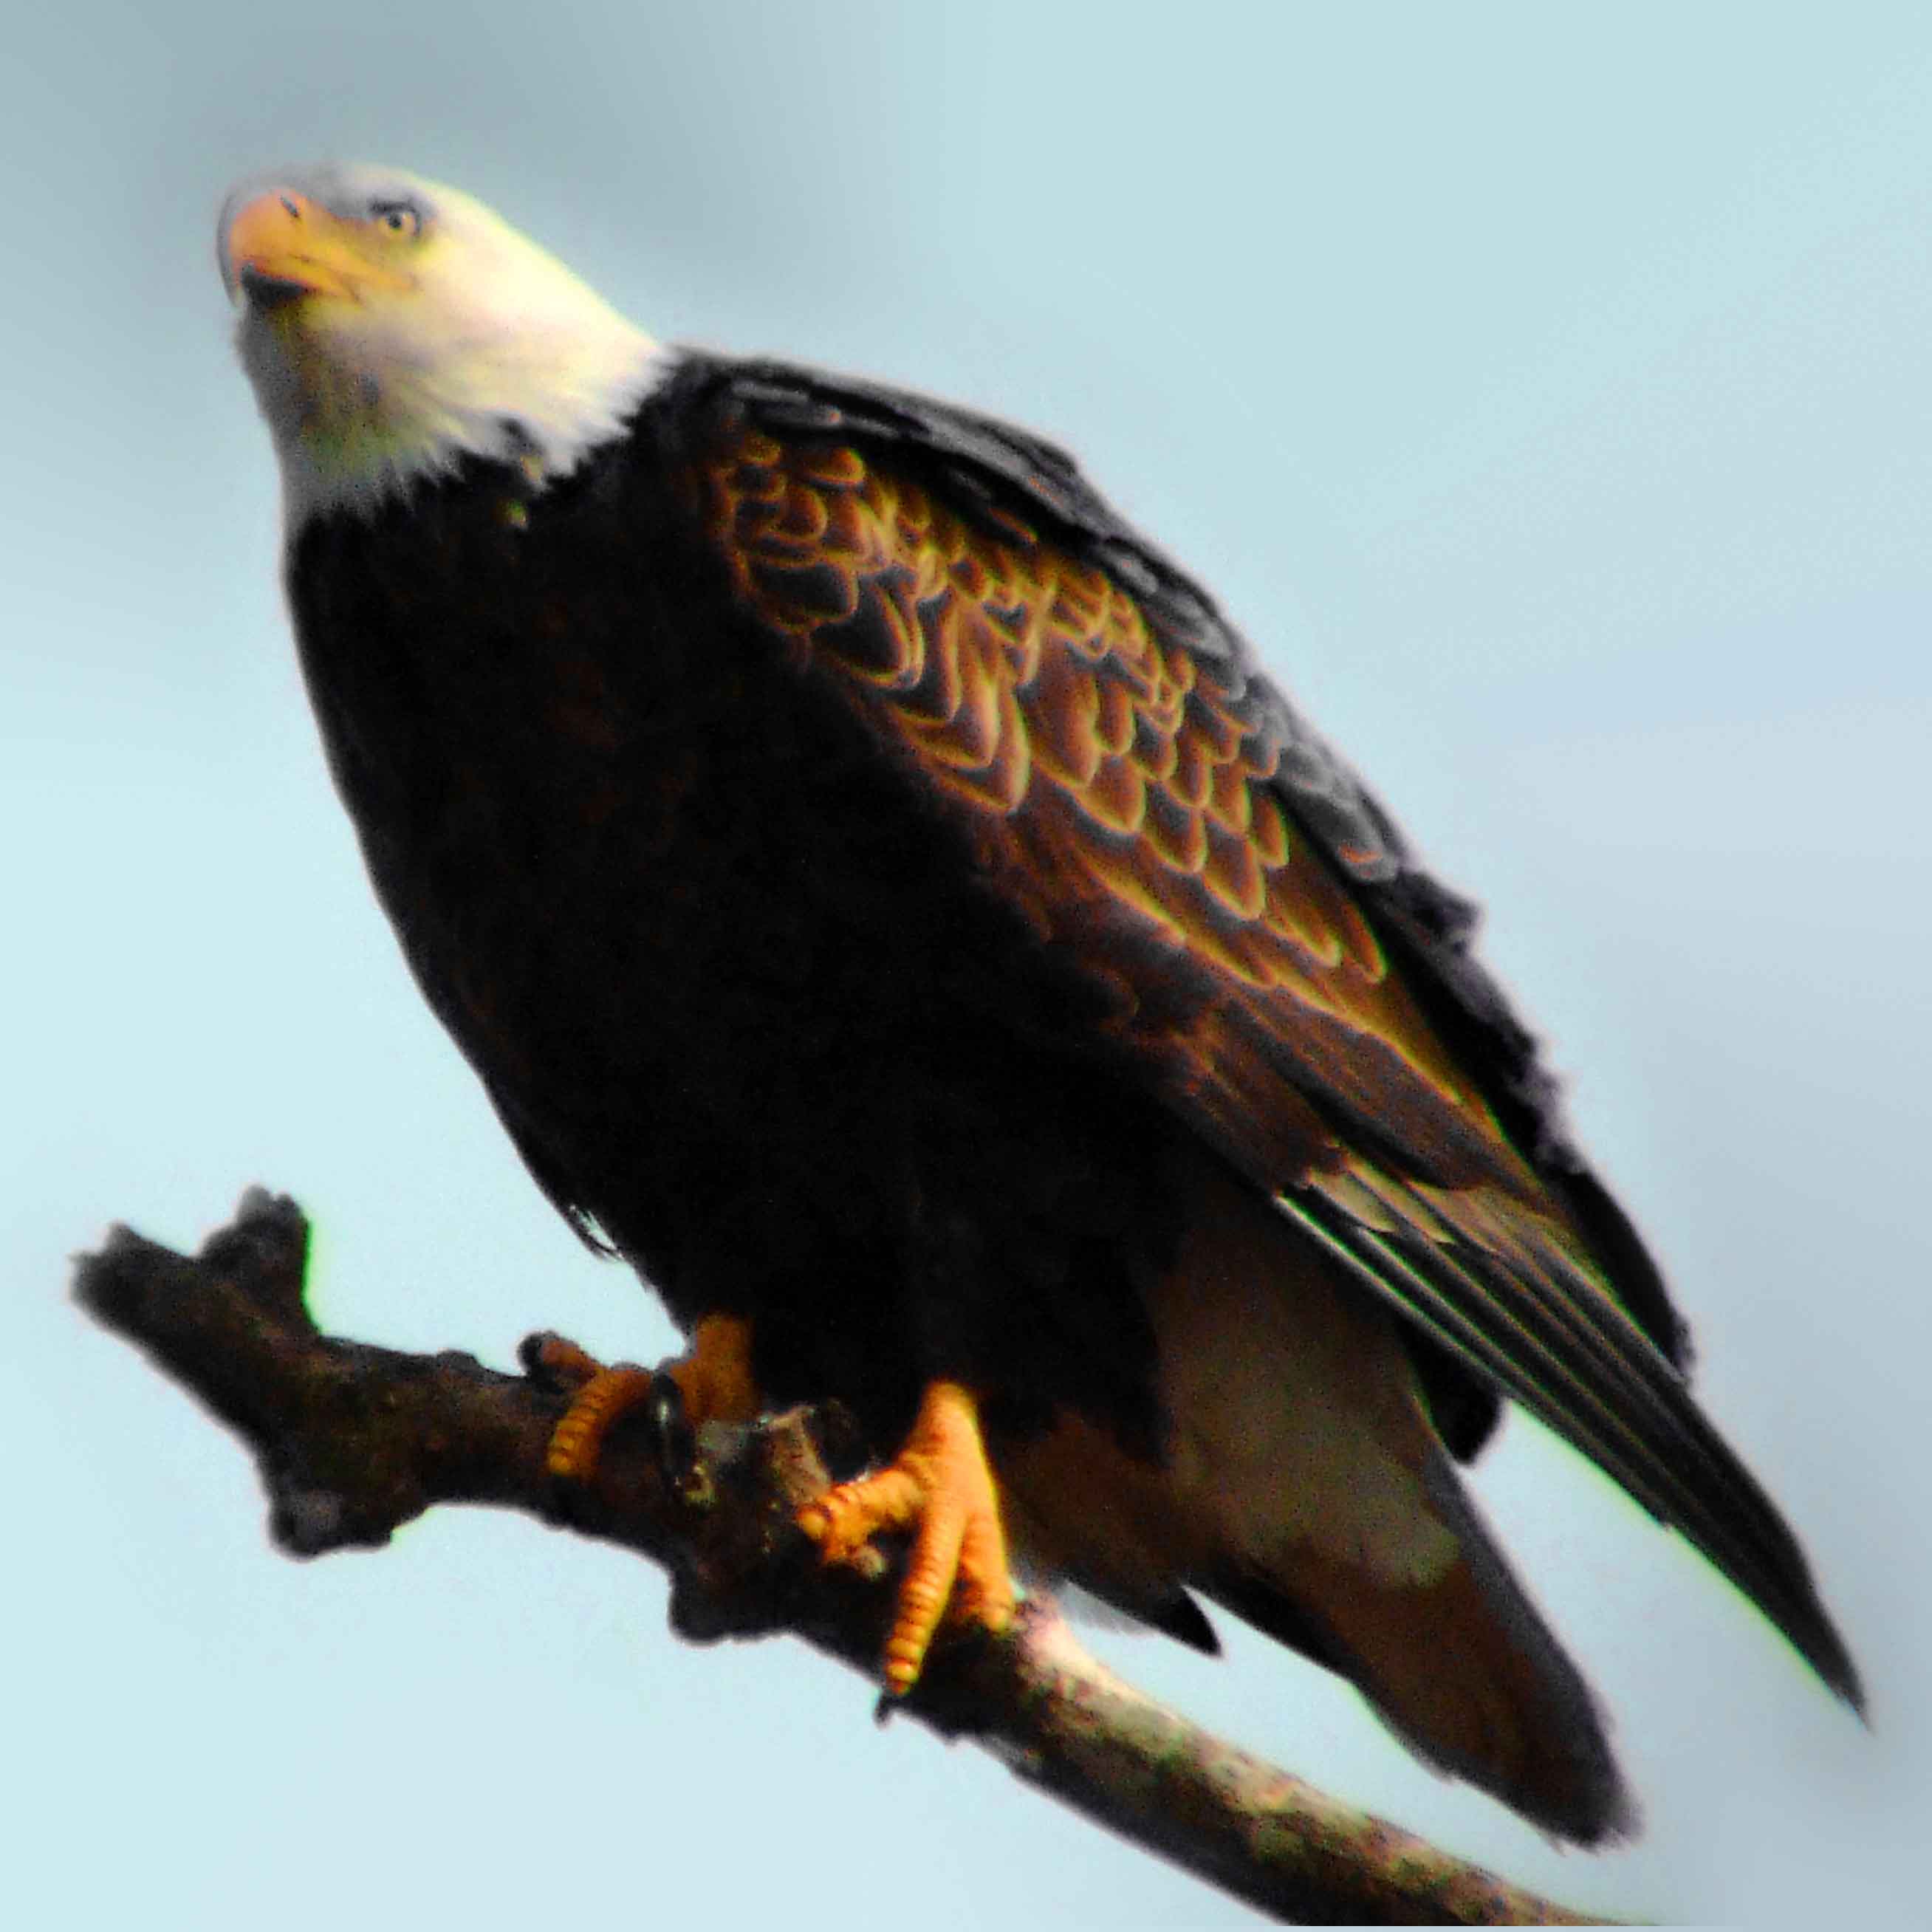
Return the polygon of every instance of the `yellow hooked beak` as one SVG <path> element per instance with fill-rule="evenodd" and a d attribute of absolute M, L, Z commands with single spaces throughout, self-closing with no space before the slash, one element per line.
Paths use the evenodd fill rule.
<path fill-rule="evenodd" d="M 333 296 L 360 303 L 372 292 L 398 292 L 412 286 L 412 278 L 380 257 L 392 238 L 361 222 L 343 219 L 294 190 L 277 188 L 251 198 L 234 214 L 226 228 L 225 246 L 232 284 L 256 304 L 272 308 L 309 296 Z"/>

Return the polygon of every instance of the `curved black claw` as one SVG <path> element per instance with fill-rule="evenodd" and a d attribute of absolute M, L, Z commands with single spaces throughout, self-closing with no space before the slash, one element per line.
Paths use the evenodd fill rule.
<path fill-rule="evenodd" d="M 643 1406 L 656 1444 L 659 1468 L 667 1486 L 676 1493 L 685 1494 L 697 1474 L 698 1436 L 688 1419 L 682 1390 L 673 1376 L 661 1368 L 653 1376 L 651 1388 Z"/>
<path fill-rule="evenodd" d="M 596 1372 L 598 1364 L 575 1343 L 553 1330 L 540 1330 L 526 1334 L 515 1351 L 520 1366 L 530 1379 L 555 1394 L 572 1394 Z"/>
<path fill-rule="evenodd" d="M 551 1432 L 544 1456 L 554 1495 L 560 1511 L 569 1519 L 577 1498 L 594 1477 L 605 1442 L 613 1430 L 647 1428 L 658 1470 L 668 1490 L 688 1501 L 704 1486 L 695 1435 L 672 1364 L 649 1371 L 631 1363 L 605 1366 L 567 1338 L 546 1331 L 526 1337 L 518 1353 L 528 1376 L 554 1395 L 566 1397 L 567 1406 Z"/>

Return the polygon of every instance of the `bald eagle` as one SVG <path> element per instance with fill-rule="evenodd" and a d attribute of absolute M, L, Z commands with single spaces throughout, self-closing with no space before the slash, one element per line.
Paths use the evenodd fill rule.
<path fill-rule="evenodd" d="M 883 1667 L 889 1690 L 909 1688 L 942 1622 L 1004 1623 L 1014 1563 L 1207 1650 L 1212 1603 L 1350 1680 L 1414 1750 L 1558 1834 L 1594 1843 L 1628 1827 L 1630 1810 L 1588 1689 L 1510 1571 L 1456 1475 L 1512 1398 L 1580 1448 L 1752 1598 L 1834 1691 L 1857 1703 L 1858 1681 L 1789 1529 L 1688 1392 L 1686 1333 L 1638 1236 L 1570 1140 L 1534 1042 L 1472 950 L 1473 908 L 1431 878 L 1379 805 L 1267 680 L 1216 604 L 1037 436 L 928 398 L 784 363 L 661 346 L 476 201 L 386 168 L 298 170 L 237 190 L 220 218 L 220 261 L 284 484 L 286 584 L 302 664 L 332 772 L 412 970 L 550 1199 L 658 1290 L 692 1347 L 662 1372 L 694 1420 L 836 1396 L 859 1419 L 876 1465 L 802 1514 L 829 1561 L 900 1531 L 912 1546 Z M 556 1466 L 579 1470 L 629 1384 L 598 1378 L 559 1431 Z"/>

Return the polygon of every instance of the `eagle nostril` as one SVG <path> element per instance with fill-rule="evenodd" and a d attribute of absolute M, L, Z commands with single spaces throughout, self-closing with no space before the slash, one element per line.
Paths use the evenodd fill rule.
<path fill-rule="evenodd" d="M 302 213 L 297 201 L 292 196 L 285 194 L 278 196 L 281 204 L 291 217 L 298 220 Z"/>

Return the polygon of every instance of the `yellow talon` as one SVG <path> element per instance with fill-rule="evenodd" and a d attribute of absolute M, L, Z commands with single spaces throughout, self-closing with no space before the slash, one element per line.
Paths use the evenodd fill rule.
<path fill-rule="evenodd" d="M 917 1681 L 932 1642 L 948 1610 L 997 1634 L 1010 1624 L 1015 1603 L 998 1498 L 979 1426 L 976 1399 L 959 1384 L 940 1381 L 928 1387 L 911 1431 L 893 1464 L 869 1476 L 837 1486 L 800 1510 L 796 1520 L 829 1562 L 850 1562 L 883 1531 L 910 1532 L 915 1537 L 882 1660 L 888 1694 L 903 1697 Z"/>
<path fill-rule="evenodd" d="M 569 1408 L 553 1430 L 546 1452 L 546 1466 L 553 1477 L 586 1482 L 594 1474 L 603 1442 L 617 1418 L 646 1400 L 654 1378 L 649 1372 L 628 1364 L 598 1368 L 574 1394 Z"/>
<path fill-rule="evenodd" d="M 647 1400 L 657 1376 L 628 1364 L 606 1367 L 574 1344 L 553 1335 L 544 1339 L 540 1353 L 541 1364 L 550 1375 L 580 1382 L 566 1413 L 552 1432 L 546 1451 L 546 1466 L 552 1476 L 586 1483 L 594 1475 L 604 1442 L 619 1418 Z M 713 1314 L 696 1324 L 686 1355 L 666 1364 L 658 1372 L 676 1383 L 687 1421 L 694 1430 L 710 1420 L 736 1422 L 753 1419 L 763 1406 L 750 1371 L 751 1331 L 748 1323 L 735 1317 Z"/>

